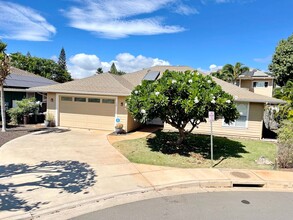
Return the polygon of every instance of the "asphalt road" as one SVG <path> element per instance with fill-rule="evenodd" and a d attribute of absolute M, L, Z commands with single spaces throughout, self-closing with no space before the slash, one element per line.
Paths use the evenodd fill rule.
<path fill-rule="evenodd" d="M 279 192 L 214 192 L 210 193 L 201 193 L 158 198 L 118 206 L 102 210 L 74 218 L 74 220 L 103 220 L 101 219 L 114 220 L 142 220 L 146 219 L 157 220 L 167 219 L 174 220 L 186 220 L 190 219 L 195 220 L 219 220 L 223 219 L 228 220 L 239 220 L 243 219 L 256 220 L 286 220 L 293 219 L 293 193 Z"/>

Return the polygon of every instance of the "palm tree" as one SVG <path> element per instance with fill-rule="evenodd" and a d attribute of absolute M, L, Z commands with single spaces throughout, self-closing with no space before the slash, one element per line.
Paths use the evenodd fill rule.
<path fill-rule="evenodd" d="M 4 88 L 4 82 L 7 77 L 10 73 L 10 69 L 9 58 L 7 54 L 5 52 L 7 44 L 3 43 L 0 40 L 0 82 L 1 100 L 1 110 L 2 128 L 2 132 L 5 132 L 6 130 L 6 118 L 5 107 Z"/>
<path fill-rule="evenodd" d="M 224 81 L 227 81 L 231 83 L 236 84 L 236 82 L 239 76 L 243 73 L 250 70 L 249 69 L 247 66 L 243 66 L 243 64 L 239 62 L 237 62 L 234 66 L 231 64 L 227 64 L 223 67 L 222 72 L 222 74 L 226 75 L 226 79 L 228 79 Z"/>

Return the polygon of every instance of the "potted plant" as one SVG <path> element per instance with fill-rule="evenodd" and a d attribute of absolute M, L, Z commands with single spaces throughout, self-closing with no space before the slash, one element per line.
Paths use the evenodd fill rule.
<path fill-rule="evenodd" d="M 45 122 L 44 120 L 45 127 L 51 127 L 54 120 L 54 118 L 53 114 L 49 113 L 47 113 L 46 115 Z"/>
<path fill-rule="evenodd" d="M 115 127 L 115 133 L 118 134 L 122 134 L 123 132 L 123 124 L 121 123 L 117 123 Z"/>

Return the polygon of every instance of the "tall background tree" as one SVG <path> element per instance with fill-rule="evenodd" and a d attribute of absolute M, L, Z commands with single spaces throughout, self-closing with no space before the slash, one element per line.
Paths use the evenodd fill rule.
<path fill-rule="evenodd" d="M 115 63 L 112 63 L 110 70 L 110 73 L 117 75 L 122 75 L 127 74 L 123 71 L 117 70 Z"/>
<path fill-rule="evenodd" d="M 70 74 L 67 70 L 60 67 L 60 65 L 54 61 L 50 59 L 46 59 L 37 57 L 27 56 L 17 52 L 18 53 L 14 53 L 10 54 L 11 66 L 36 74 L 41 76 L 61 83 L 69 81 L 73 80 L 72 79 Z M 65 63 L 65 67 L 66 69 L 66 61 Z"/>
<path fill-rule="evenodd" d="M 58 64 L 61 69 L 65 71 L 67 71 L 66 58 L 66 54 L 64 49 L 62 46 L 62 49 L 61 49 L 58 61 Z"/>
<path fill-rule="evenodd" d="M 238 112 L 232 96 L 222 90 L 222 88 L 214 82 L 210 76 L 205 76 L 195 71 L 193 72 L 188 71 L 184 73 L 172 71 L 166 71 L 160 79 L 154 82 L 148 81 L 144 81 L 133 90 L 127 101 L 127 107 L 129 111 L 135 119 L 142 123 L 145 123 L 155 118 L 159 118 L 175 128 L 179 130 L 179 137 L 176 143 L 180 145 L 185 139 L 187 134 L 189 133 L 202 122 L 206 122 L 206 118 L 208 117 L 208 111 L 214 111 L 217 118 L 222 117 L 223 116 L 226 123 L 230 123 L 239 117 Z M 185 129 L 188 124 L 192 125 L 190 129 Z"/>
<path fill-rule="evenodd" d="M 110 70 L 110 73 L 118 75 L 118 71 L 116 67 L 115 63 L 112 63 Z"/>
<path fill-rule="evenodd" d="M 243 65 L 242 63 L 238 62 L 233 66 L 232 64 L 225 64 L 227 65 L 223 66 L 222 71 L 221 71 L 224 76 L 223 75 L 223 80 L 224 80 L 233 84 L 236 84 L 236 82 L 239 76 L 245 72 L 250 70 L 249 69 L 248 67 Z"/>
<path fill-rule="evenodd" d="M 7 77 L 10 73 L 10 67 L 9 58 L 7 54 L 5 53 L 6 47 L 7 45 L 4 43 L 0 41 L 0 82 L 1 100 L 1 111 L 2 127 L 1 131 L 4 132 L 6 131 L 6 113 L 5 104 L 4 87 L 4 83 Z"/>
<path fill-rule="evenodd" d="M 287 82 L 291 80 L 293 81 L 293 35 L 292 35 L 286 40 L 284 39 L 280 41 L 275 50 L 275 52 L 273 56 L 272 62 L 269 66 L 269 70 L 272 72 L 276 79 L 276 83 L 280 86 L 285 86 Z"/>

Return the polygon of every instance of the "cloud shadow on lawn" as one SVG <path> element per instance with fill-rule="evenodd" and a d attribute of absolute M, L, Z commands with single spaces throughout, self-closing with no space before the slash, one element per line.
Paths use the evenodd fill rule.
<path fill-rule="evenodd" d="M 44 161 L 36 165 L 18 164 L 0 165 L 0 180 L 3 178 L 11 178 L 13 180 L 14 177 L 20 177 L 20 175 L 31 174 L 35 176 L 34 180 L 20 183 L 8 183 L 6 184 L 0 183 L 0 211 L 14 211 L 21 210 L 28 211 L 34 208 L 38 208 L 42 205 L 48 204 L 49 202 L 41 203 L 43 202 L 38 202 L 29 204 L 29 202 L 17 196 L 22 193 L 18 188 L 23 187 L 32 187 L 25 191 L 32 191 L 41 187 L 49 189 L 59 189 L 61 193 L 65 192 L 74 194 L 79 193 L 91 186 L 95 184 L 96 172 L 88 164 L 75 161 L 56 161 L 52 162 Z"/>
<path fill-rule="evenodd" d="M 153 151 L 161 152 L 164 154 L 180 154 L 178 155 L 189 157 L 193 154 L 199 154 L 205 159 L 210 159 L 211 155 L 210 140 L 210 136 L 206 135 L 188 134 L 185 140 L 182 145 L 177 145 L 176 142 L 179 136 L 178 132 L 169 132 L 157 131 L 154 136 L 147 139 L 147 144 L 149 148 Z M 245 149 L 244 145 L 237 141 L 229 139 L 225 137 L 214 137 L 214 151 L 213 156 L 215 160 L 222 160 L 233 157 L 236 158 L 241 158 L 241 153 L 248 153 Z"/>

